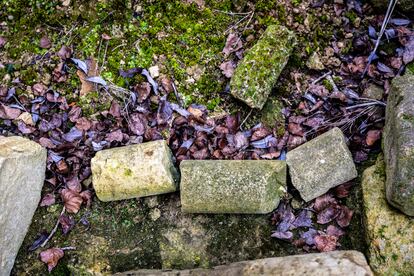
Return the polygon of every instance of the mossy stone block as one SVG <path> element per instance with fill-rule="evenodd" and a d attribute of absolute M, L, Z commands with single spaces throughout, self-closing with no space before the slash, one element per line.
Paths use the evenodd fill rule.
<path fill-rule="evenodd" d="M 165 141 L 160 140 L 141 144 L 109 149 L 98 152 L 92 160 L 91 164 L 92 172 L 92 181 L 98 198 L 103 201 L 108 201 L 142 197 L 172 192 L 176 191 L 179 174 L 174 166 L 172 154 Z"/>
<path fill-rule="evenodd" d="M 294 33 L 283 26 L 276 25 L 272 25 L 268 27 L 259 40 L 246 54 L 242 61 L 238 65 L 230 82 L 231 90 L 231 94 L 236 98 L 244 102 L 251 107 L 261 109 L 264 105 L 281 72 L 287 63 L 296 41 Z"/>
<path fill-rule="evenodd" d="M 411 275 L 414 270 L 414 220 L 388 205 L 385 194 L 385 175 L 384 160 L 380 157 L 375 165 L 370 167 L 363 172 L 362 179 L 362 183 L 365 231 L 367 240 L 368 248 L 367 256 L 371 267 L 377 275 Z"/>
<path fill-rule="evenodd" d="M 414 216 L 414 120 L 414 75 L 408 73 L 401 77 L 398 77 L 393 80 L 388 100 L 386 111 L 386 119 L 383 137 L 383 141 L 386 170 L 386 192 L 387 198 L 390 204 L 399 209 L 407 215 Z"/>
<path fill-rule="evenodd" d="M 268 213 L 275 209 L 279 203 L 280 198 L 286 190 L 286 165 L 284 161 L 256 160 L 186 160 L 181 163 L 180 167 L 182 178 L 180 183 L 182 211 L 188 213 L 254 213 L 261 214 Z"/>
<path fill-rule="evenodd" d="M 327 132 L 306 143 L 287 153 L 287 162 L 292 181 L 292 183 L 299 192 L 301 196 L 306 202 L 324 194 L 330 189 L 354 178 L 357 177 L 357 171 L 350 152 L 347 146 L 345 138 L 342 132 L 339 128 L 335 128 Z"/>

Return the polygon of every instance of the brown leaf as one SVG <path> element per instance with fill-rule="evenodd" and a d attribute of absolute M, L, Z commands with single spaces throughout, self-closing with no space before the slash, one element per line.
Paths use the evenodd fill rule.
<path fill-rule="evenodd" d="M 41 207 L 48 206 L 55 204 L 55 195 L 53 193 L 49 193 L 45 195 L 44 196 L 41 201 L 40 204 Z"/>
<path fill-rule="evenodd" d="M 83 71 L 79 70 L 77 70 L 77 74 L 81 82 L 81 85 L 80 96 L 82 96 L 86 95 L 91 92 L 96 91 L 97 87 L 98 86 L 94 83 L 86 80 L 87 77 L 94 77 L 99 75 L 97 64 L 96 60 L 92 58 L 86 61 L 86 62 L 88 66 L 88 74 L 86 75 Z"/>
<path fill-rule="evenodd" d="M 71 217 L 64 214 L 60 215 L 60 216 L 58 220 L 62 228 L 63 233 L 64 235 L 68 234 L 70 230 L 74 227 L 75 223 L 74 219 Z"/>
<path fill-rule="evenodd" d="M 229 54 L 234 52 L 242 48 L 242 42 L 236 34 L 232 33 L 230 33 L 226 41 L 225 46 L 222 51 L 225 57 L 227 57 Z"/>
<path fill-rule="evenodd" d="M 102 39 L 106 40 L 110 40 L 111 38 L 111 36 L 107 35 L 109 34 L 104 33 L 101 35 Z"/>
<path fill-rule="evenodd" d="M 69 111 L 68 116 L 68 117 L 70 121 L 75 123 L 80 117 L 82 112 L 81 108 L 77 106 L 75 106 Z"/>
<path fill-rule="evenodd" d="M 378 141 L 381 137 L 381 131 L 379 130 L 369 130 L 367 134 L 366 140 L 366 144 L 369 146 L 370 146 L 374 145 L 376 141 Z"/>
<path fill-rule="evenodd" d="M 92 122 L 86 118 L 84 117 L 82 117 L 76 120 L 76 126 L 79 130 L 88 131 L 92 126 Z"/>
<path fill-rule="evenodd" d="M 83 201 L 83 199 L 81 195 L 77 192 L 67 189 L 63 189 L 61 192 L 61 196 L 64 203 L 64 205 L 66 209 L 69 213 L 74 213 L 76 214 L 79 210 Z"/>
<path fill-rule="evenodd" d="M 220 70 L 221 69 L 223 74 L 228 78 L 231 78 L 234 73 L 235 67 L 232 61 L 225 61 L 227 62 L 223 62 L 220 66 Z"/>
<path fill-rule="evenodd" d="M 300 136 L 304 136 L 303 128 L 298 124 L 293 123 L 289 123 L 288 126 L 288 130 L 291 134 Z"/>
<path fill-rule="evenodd" d="M 58 248 L 50 248 L 40 253 L 40 258 L 43 263 L 47 264 L 48 268 L 48 271 L 51 272 L 58 262 L 64 255 L 64 251 L 62 249 Z"/>
<path fill-rule="evenodd" d="M 119 130 L 113 131 L 111 132 L 106 135 L 105 139 L 106 141 L 111 142 L 117 141 L 118 142 L 122 142 L 123 138 L 123 134 L 121 130 L 117 129 Z"/>
<path fill-rule="evenodd" d="M 81 190 L 82 189 L 81 184 L 78 177 L 79 176 L 75 176 L 66 182 L 66 187 L 72 191 L 79 193 Z"/>
<path fill-rule="evenodd" d="M 147 124 L 148 122 L 144 115 L 140 113 L 133 113 L 130 117 L 129 127 L 130 131 L 134 133 L 135 135 L 139 135 L 140 136 L 144 134 L 146 130 Z"/>
<path fill-rule="evenodd" d="M 60 50 L 59 50 L 57 54 L 60 58 L 64 60 L 69 59 L 72 55 L 72 49 L 64 45 L 65 46 L 62 46 Z"/>
<path fill-rule="evenodd" d="M 337 218 L 336 217 L 336 222 L 337 222 L 339 226 L 343 228 L 349 226 L 351 220 L 353 215 L 353 211 L 349 209 L 349 208 L 345 206 L 341 206 L 341 209 L 339 214 Z"/>
<path fill-rule="evenodd" d="M 145 101 L 150 96 L 151 92 L 151 87 L 149 83 L 148 82 L 144 82 L 140 84 L 137 84 L 134 88 L 135 91 L 138 95 L 138 103 L 141 103 Z"/>
<path fill-rule="evenodd" d="M 92 200 L 92 192 L 88 190 L 86 190 L 80 193 L 81 198 L 82 197 L 84 205 L 85 203 L 88 208 L 91 204 Z"/>
<path fill-rule="evenodd" d="M 339 238 L 341 236 L 345 234 L 345 231 L 340 228 L 337 227 L 333 225 L 329 225 L 327 228 L 326 233 L 328 235 L 335 236 Z"/>
<path fill-rule="evenodd" d="M 279 157 L 281 153 L 278 151 L 276 152 L 274 152 L 261 155 L 260 157 L 264 159 L 275 159 Z"/>
<path fill-rule="evenodd" d="M 169 93 L 173 91 L 174 90 L 173 87 L 172 80 L 170 78 L 166 77 L 162 77 L 160 81 L 161 82 L 161 86 L 162 86 L 166 93 Z"/>
<path fill-rule="evenodd" d="M 8 119 L 13 120 L 17 118 L 18 118 L 21 113 L 22 112 L 18 109 L 9 107 L 5 105 L 0 103 L 0 119 Z"/>
<path fill-rule="evenodd" d="M 112 101 L 109 111 L 109 114 L 116 118 L 120 118 L 121 116 L 121 110 L 120 106 L 116 101 Z"/>
<path fill-rule="evenodd" d="M 314 203 L 313 208 L 316 212 L 319 212 L 331 205 L 336 204 L 337 204 L 337 202 L 335 198 L 330 194 L 328 193 L 329 194 L 325 194 L 317 198 L 316 198 Z"/>
<path fill-rule="evenodd" d="M 51 47 L 51 43 L 50 39 L 46 36 L 43 36 L 40 40 L 39 46 L 44 49 L 49 49 Z"/>
<path fill-rule="evenodd" d="M 50 139 L 43 137 L 42 136 L 39 140 L 39 144 L 46 148 L 52 149 L 56 147 Z"/>
<path fill-rule="evenodd" d="M 44 84 L 40 83 L 35 83 L 37 84 L 34 84 L 32 88 L 34 95 L 41 96 L 43 96 L 46 92 L 48 88 Z"/>
<path fill-rule="evenodd" d="M 335 236 L 323 234 L 322 235 L 318 235 L 314 237 L 316 248 L 321 252 L 326 252 L 335 250 L 336 248 L 338 238 Z"/>
<path fill-rule="evenodd" d="M 338 186 L 333 189 L 333 193 L 334 193 L 336 197 L 340 198 L 344 198 L 348 196 L 352 187 L 353 187 L 353 182 L 348 182 L 343 184 L 342 184 Z"/>
<path fill-rule="evenodd" d="M 63 159 L 62 159 L 56 163 L 56 171 L 61 174 L 67 174 L 69 171 L 69 167 L 65 160 Z"/>

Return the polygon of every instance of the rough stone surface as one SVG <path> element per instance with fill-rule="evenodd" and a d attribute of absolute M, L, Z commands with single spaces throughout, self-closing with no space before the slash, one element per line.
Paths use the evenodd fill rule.
<path fill-rule="evenodd" d="M 294 33 L 282 26 L 276 25 L 270 25 L 263 34 L 259 41 L 248 51 L 243 59 L 236 68 L 230 83 L 231 89 L 231 94 L 238 99 L 241 100 L 251 107 L 261 109 L 264 105 L 281 72 L 287 63 L 291 53 L 295 44 L 295 38 Z"/>
<path fill-rule="evenodd" d="M 283 131 L 284 129 L 285 121 L 284 117 L 282 113 L 283 105 L 281 101 L 276 97 L 270 97 L 264 106 L 260 113 L 260 121 L 266 126 L 272 129 L 275 128 L 283 126 Z"/>
<path fill-rule="evenodd" d="M 414 12 L 414 1 L 410 0 L 399 0 L 397 6 L 400 10 L 407 12 Z M 374 6 L 375 7 L 380 8 L 384 11 L 384 15 L 385 14 L 388 4 L 388 0 L 371 0 L 371 2 Z"/>
<path fill-rule="evenodd" d="M 144 270 L 132 271 L 116 274 L 117 275 L 163 275 L 167 276 L 180 275 L 211 275 L 216 276 L 226 275 L 230 276 L 251 275 L 265 275 L 269 276 L 276 275 L 288 275 L 327 276 L 336 275 L 340 276 L 345 275 L 371 276 L 373 274 L 363 254 L 357 251 L 333 251 L 335 252 L 309 254 L 303 255 L 298 255 L 276 258 L 259 259 L 257 260 L 234 263 L 228 265 L 218 266 L 211 269 L 176 270 L 172 271 L 152 270 Z"/>
<path fill-rule="evenodd" d="M 142 197 L 176 191 L 179 176 L 172 159 L 172 153 L 164 140 L 156 141 L 105 150 L 98 152 L 91 162 L 92 174 L 92 181 L 98 198 L 103 201 L 108 201 Z"/>
<path fill-rule="evenodd" d="M 292 181 L 292 183 L 299 192 L 301 196 L 305 201 L 309 201 L 319 196 L 324 194 L 330 189 L 345 182 L 357 177 L 357 172 L 350 152 L 348 148 L 342 131 L 338 128 L 335 128 L 306 143 L 287 153 L 287 162 Z"/>
<path fill-rule="evenodd" d="M 286 190 L 286 165 L 284 161 L 257 160 L 185 160 L 180 164 L 181 176 L 181 181 L 180 188 L 182 208 L 183 212 L 192 213 L 268 213 L 275 209 L 279 202 L 280 198 Z"/>
<path fill-rule="evenodd" d="M 383 141 L 386 169 L 386 193 L 389 203 L 403 212 L 414 217 L 414 75 L 408 74 L 398 77 L 393 80 L 387 104 L 386 113 L 386 119 L 384 131 Z"/>
<path fill-rule="evenodd" d="M 370 84 L 364 91 L 362 95 L 362 97 L 371 99 L 380 100 L 383 98 L 384 91 L 383 87 L 379 86 L 375 84 Z"/>
<path fill-rule="evenodd" d="M 383 159 L 380 157 L 375 165 L 365 170 L 362 176 L 363 204 L 364 206 L 364 219 L 368 248 L 367 256 L 372 269 L 379 275 L 411 275 L 414 270 L 414 220 L 388 205 L 385 196 L 385 172 Z"/>
<path fill-rule="evenodd" d="M 24 138 L 15 136 L 17 137 L 0 137 L 0 276 L 9 275 L 14 263 L 15 258 L 28 230 L 41 196 L 41 191 L 45 177 L 46 159 L 46 150 L 36 143 Z"/>

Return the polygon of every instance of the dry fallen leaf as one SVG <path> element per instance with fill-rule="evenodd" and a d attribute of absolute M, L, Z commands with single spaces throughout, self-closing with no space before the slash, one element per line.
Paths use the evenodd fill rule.
<path fill-rule="evenodd" d="M 76 72 L 81 82 L 81 87 L 80 96 L 82 96 L 86 95 L 91 92 L 96 91 L 96 84 L 92 82 L 86 80 L 86 78 L 99 76 L 99 73 L 96 60 L 93 58 L 91 58 L 86 62 L 88 66 L 88 74 L 86 75 L 83 71 L 79 70 Z"/>
<path fill-rule="evenodd" d="M 40 253 L 40 257 L 41 261 L 48 265 L 48 271 L 51 272 L 58 262 L 64 255 L 64 251 L 62 249 L 58 248 L 50 248 Z"/>
<path fill-rule="evenodd" d="M 379 140 L 381 136 L 381 131 L 379 130 L 371 130 L 367 132 L 366 143 L 369 146 L 371 146 L 375 144 L 375 142 Z"/>
<path fill-rule="evenodd" d="M 77 192 L 67 189 L 63 189 L 61 192 L 61 196 L 64 203 L 65 209 L 70 213 L 74 213 L 76 214 L 78 212 L 83 201 L 83 199 L 81 195 Z"/>
<path fill-rule="evenodd" d="M 234 66 L 232 62 L 230 61 L 226 61 L 228 62 L 224 62 L 220 65 L 220 69 L 221 69 L 223 74 L 228 78 L 231 78 L 234 73 Z"/>

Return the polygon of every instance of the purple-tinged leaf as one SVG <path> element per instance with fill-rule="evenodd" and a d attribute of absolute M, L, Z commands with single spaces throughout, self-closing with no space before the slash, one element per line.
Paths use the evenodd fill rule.
<path fill-rule="evenodd" d="M 321 224 L 325 224 L 330 222 L 334 220 L 339 215 L 341 210 L 340 209 L 337 205 L 330 205 L 317 214 L 317 223 Z"/>
<path fill-rule="evenodd" d="M 29 251 L 33 251 L 40 247 L 45 240 L 46 240 L 49 235 L 47 232 L 43 232 L 39 234 L 36 239 L 33 243 L 28 249 Z"/>
<path fill-rule="evenodd" d="M 316 212 L 319 212 L 331 205 L 336 204 L 337 204 L 337 202 L 335 198 L 329 193 L 327 193 L 315 199 L 315 200 L 313 208 Z"/>
<path fill-rule="evenodd" d="M 101 77 L 99 76 L 94 76 L 90 77 L 87 77 L 86 80 L 94 83 L 99 84 L 103 86 L 107 86 L 107 82 Z"/>
<path fill-rule="evenodd" d="M 124 77 L 125 78 L 131 78 L 135 76 L 135 74 L 139 73 L 140 75 L 143 70 L 143 68 L 139 68 L 140 67 L 136 68 L 132 68 L 125 71 L 120 69 L 119 72 L 120 76 Z"/>
<path fill-rule="evenodd" d="M 293 233 L 289 231 L 283 232 L 276 231 L 272 233 L 271 237 L 273 237 L 281 240 L 290 241 L 292 239 L 293 235 Z"/>
<path fill-rule="evenodd" d="M 386 29 L 384 33 L 385 34 L 387 39 L 391 39 L 396 37 L 397 35 L 397 31 L 396 33 L 395 29 Z"/>
<path fill-rule="evenodd" d="M 377 68 L 380 72 L 393 74 L 394 73 L 392 69 L 384 64 L 380 62 L 378 62 L 377 67 Z"/>
<path fill-rule="evenodd" d="M 59 220 L 58 218 L 60 224 L 62 228 L 63 233 L 64 235 L 68 234 L 70 230 L 74 227 L 75 223 L 74 219 L 70 216 L 63 214 L 61 216 L 60 214 Z"/>
<path fill-rule="evenodd" d="M 301 238 L 303 238 L 304 239 L 306 244 L 310 246 L 314 245 L 315 243 L 314 238 L 318 233 L 318 231 L 312 228 L 311 227 L 308 231 L 304 232 L 301 234 Z"/>
<path fill-rule="evenodd" d="M 390 19 L 389 22 L 390 23 L 397 26 L 405 26 L 410 24 L 411 22 L 411 20 L 398 18 L 393 18 L 395 19 Z"/>
<path fill-rule="evenodd" d="M 63 157 L 54 152 L 50 150 L 48 152 L 49 157 L 53 160 L 53 162 L 57 163 L 63 159 Z"/>
<path fill-rule="evenodd" d="M 86 74 L 88 74 L 88 68 L 87 64 L 83 61 L 79 59 L 73 58 L 71 58 L 72 62 L 82 71 Z"/>
<path fill-rule="evenodd" d="M 251 141 L 251 146 L 255 148 L 261 149 L 265 149 L 270 147 L 274 147 L 277 146 L 277 140 L 273 135 L 269 135 L 264 138 L 260 140 L 252 142 Z"/>
<path fill-rule="evenodd" d="M 368 35 L 373 39 L 377 39 L 377 33 L 375 29 L 375 28 L 370 25 L 368 28 Z"/>
<path fill-rule="evenodd" d="M 312 227 L 312 222 L 310 214 L 310 211 L 306 210 L 302 210 L 296 218 L 293 223 L 294 226 L 297 227 Z"/>
<path fill-rule="evenodd" d="M 189 112 L 185 109 L 181 107 L 177 104 L 173 103 L 169 104 L 171 105 L 172 110 L 176 112 L 182 116 L 188 118 L 188 115 L 189 117 L 191 113 Z"/>
<path fill-rule="evenodd" d="M 209 134 L 211 134 L 215 128 L 215 126 L 208 126 L 204 125 L 206 126 L 195 125 L 194 128 L 195 130 L 208 133 Z"/>
<path fill-rule="evenodd" d="M 341 206 L 340 212 L 336 218 L 336 222 L 337 222 L 339 226 L 343 228 L 349 226 L 351 220 L 353 215 L 353 211 L 349 209 L 349 208 L 345 206 Z"/>
<path fill-rule="evenodd" d="M 158 85 L 153 79 L 150 75 L 148 71 L 145 69 L 143 69 L 141 73 L 141 75 L 145 76 L 147 79 L 147 80 L 151 85 L 155 94 L 157 95 L 158 93 Z"/>
<path fill-rule="evenodd" d="M 72 127 L 69 132 L 62 135 L 63 139 L 67 141 L 68 142 L 74 142 L 74 141 L 79 139 L 82 138 L 83 132 L 75 127 Z"/>
<path fill-rule="evenodd" d="M 160 100 L 157 115 L 157 121 L 158 125 L 162 125 L 166 123 L 172 118 L 173 110 L 171 107 L 171 104 L 167 101 L 166 97 L 168 96 L 163 96 Z"/>
<path fill-rule="evenodd" d="M 327 228 L 326 233 L 328 235 L 335 236 L 339 238 L 340 237 L 345 234 L 345 231 L 340 228 L 337 227 L 333 225 L 329 225 Z"/>
<path fill-rule="evenodd" d="M 103 149 L 107 144 L 108 146 L 108 142 L 107 141 L 103 141 L 97 142 L 92 141 L 92 146 L 94 151 L 99 151 Z"/>

